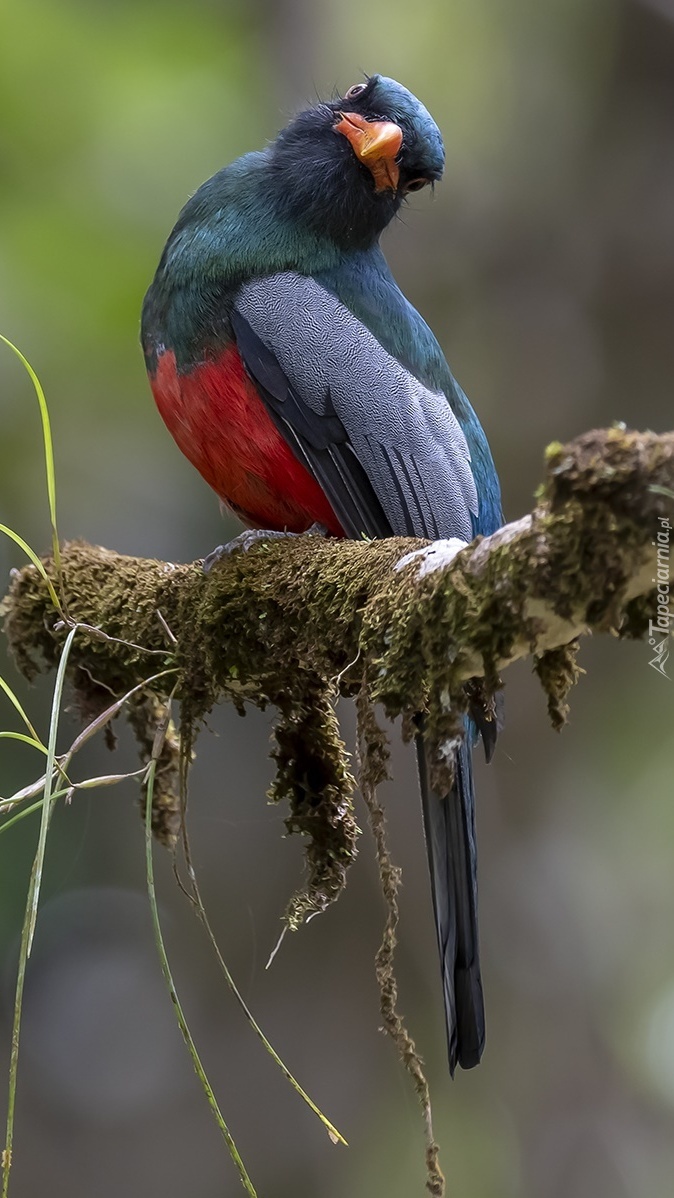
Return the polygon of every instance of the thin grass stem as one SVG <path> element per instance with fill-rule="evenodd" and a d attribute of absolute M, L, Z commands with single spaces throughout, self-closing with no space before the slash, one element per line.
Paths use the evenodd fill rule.
<path fill-rule="evenodd" d="M 192 1062 L 214 1117 L 236 1167 L 244 1189 L 252 1198 L 258 1197 L 228 1127 L 223 1117 L 199 1056 L 176 991 L 168 960 L 160 925 L 154 880 L 152 845 L 152 805 L 157 761 L 153 758 L 148 769 L 146 781 L 146 809 L 145 834 L 147 886 L 156 944 L 162 971 L 176 1014 L 179 1027 L 191 1057 Z"/>
<path fill-rule="evenodd" d="M 30 956 L 37 916 L 47 836 L 52 807 L 50 802 L 56 764 L 56 745 L 67 663 L 77 629 L 72 629 L 65 641 L 58 667 L 53 696 L 50 721 L 42 816 L 34 869 L 32 906 L 26 955 Z"/>
<path fill-rule="evenodd" d="M 54 563 L 59 574 L 61 570 L 61 560 L 56 518 L 56 490 L 53 445 L 51 426 L 47 402 L 39 378 L 28 361 L 18 348 L 6 337 L 0 333 L 0 340 L 18 357 L 31 379 L 39 404 L 42 428 L 46 472 L 47 490 L 52 537 Z"/>

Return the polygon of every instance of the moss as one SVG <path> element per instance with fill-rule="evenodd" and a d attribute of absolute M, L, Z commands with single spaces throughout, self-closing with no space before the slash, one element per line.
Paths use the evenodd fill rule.
<path fill-rule="evenodd" d="M 642 639 L 648 627 L 649 622 L 657 608 L 658 600 L 657 590 L 653 590 L 632 600 L 626 605 L 618 632 L 620 637 L 624 639 Z"/>
<path fill-rule="evenodd" d="M 330 692 L 317 686 L 311 701 L 305 696 L 301 703 L 291 702 L 285 704 L 274 731 L 275 745 L 272 755 L 276 763 L 276 775 L 269 797 L 274 802 L 288 801 L 289 812 L 285 825 L 289 833 L 300 833 L 308 838 L 306 857 L 308 875 L 305 886 L 292 898 L 286 913 L 286 925 L 294 931 L 309 915 L 322 911 L 338 897 L 346 882 L 346 871 L 356 856 L 359 831 L 355 818 L 352 798 L 354 785 L 345 748 L 341 739 Z"/>
<path fill-rule="evenodd" d="M 576 658 L 581 645 L 577 639 L 568 644 L 534 658 L 534 669 L 547 696 L 549 716 L 554 729 L 560 732 L 566 723 L 570 709 L 567 700 L 570 690 L 584 671 L 578 664 Z"/>
<path fill-rule="evenodd" d="M 278 769 L 270 797 L 290 803 L 285 827 L 306 837 L 307 880 L 288 906 L 287 919 L 291 928 L 335 899 L 345 884 L 347 867 L 355 857 L 358 830 L 353 810 L 353 780 L 333 709 L 335 690 L 328 680 L 343 673 L 342 693 L 357 685 L 346 668 L 354 656 L 360 612 L 377 577 L 402 555 L 398 544 L 326 545 L 321 538 L 307 538 L 306 543 L 292 545 L 302 560 L 305 594 L 296 595 L 297 565 L 275 546 L 260 545 L 254 552 L 233 556 L 206 576 L 200 563 L 180 566 L 126 557 L 78 542 L 63 546 L 62 603 L 69 619 L 82 625 L 71 654 L 69 680 L 79 712 L 87 721 L 146 678 L 170 670 L 166 678 L 157 678 L 126 706 L 144 760 L 149 761 L 157 723 L 161 721 L 171 690 L 181 702 L 182 753 L 190 754 L 203 718 L 222 699 L 231 699 L 242 713 L 249 702 L 262 708 L 271 702 L 279 711 L 273 755 Z M 6 605 L 6 631 L 16 662 L 27 678 L 56 665 L 67 629 L 50 604 L 40 574 L 29 566 L 15 576 Z M 155 835 L 172 848 L 179 828 L 180 740 L 169 730 L 158 765 L 153 820 Z M 355 548 L 363 563 L 355 576 L 348 552 Z M 311 592 L 315 614 L 307 628 L 307 592 Z M 241 604 L 241 593 L 249 594 L 249 602 Z M 169 643 L 166 627 L 177 637 Z"/>
<path fill-rule="evenodd" d="M 149 762 L 152 756 L 158 728 L 163 732 L 156 770 L 152 798 L 151 820 L 153 833 L 160 843 L 171 850 L 175 848 L 180 830 L 181 818 L 180 782 L 183 754 L 180 738 L 169 716 L 169 708 L 150 690 L 132 696 L 127 705 L 127 716 L 136 738 L 143 762 Z M 146 804 L 146 791 L 144 783 L 141 788 L 140 813 L 144 819 Z"/>
<path fill-rule="evenodd" d="M 68 677 L 81 711 L 91 713 L 163 669 L 174 672 L 149 684 L 131 711 L 145 758 L 152 726 L 174 687 L 181 704 L 182 751 L 188 755 L 204 716 L 221 700 L 231 700 L 241 712 L 247 703 L 277 708 L 275 797 L 290 802 L 289 828 L 308 837 L 308 879 L 288 911 L 291 923 L 337 896 L 356 848 L 350 768 L 334 719 L 333 695 L 356 695 L 365 677 L 370 704 L 381 703 L 388 717 L 402 715 L 405 732 L 412 734 L 422 712 L 437 775 L 448 769 L 446 746 L 460 733 L 478 677 L 481 703 L 489 718 L 502 664 L 536 646 L 547 620 L 643 635 L 650 609 L 641 599 L 625 604 L 628 586 L 659 517 L 671 516 L 674 475 L 674 435 L 636 434 L 617 428 L 587 434 L 568 445 L 552 444 L 546 454 L 547 477 L 531 519 L 510 535 L 490 537 L 486 553 L 478 539 L 445 569 L 421 575 L 415 560 L 400 570 L 393 568 L 410 549 L 426 543 L 406 540 L 339 542 L 314 536 L 262 543 L 248 552 L 232 554 L 205 575 L 199 562 L 183 566 L 131 558 L 77 542 L 63 546 L 63 577 L 55 579 L 68 620 L 83 625 L 73 647 Z M 16 662 L 27 678 L 57 663 L 68 625 L 54 612 L 39 572 L 29 566 L 16 574 L 4 605 L 6 630 Z M 574 650 L 557 648 L 540 656 L 536 668 L 547 693 L 551 717 L 556 727 L 566 718 L 568 689 L 578 675 Z M 163 836 L 170 842 L 175 833 L 177 740 L 166 745 Z M 369 761 L 382 749 L 373 742 L 365 750 Z"/>

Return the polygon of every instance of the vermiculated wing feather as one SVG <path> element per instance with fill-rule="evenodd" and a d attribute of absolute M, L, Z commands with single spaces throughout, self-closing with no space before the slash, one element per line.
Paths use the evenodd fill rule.
<path fill-rule="evenodd" d="M 352 538 L 391 536 L 391 528 L 368 477 L 349 444 L 346 432 L 330 403 L 329 392 L 325 399 L 324 411 L 319 412 L 299 399 L 273 353 L 267 347 L 242 314 L 235 309 L 232 314 L 232 325 L 239 352 L 266 405 L 270 415 L 285 438 L 322 487 L 347 535 Z"/>
<path fill-rule="evenodd" d="M 260 384 L 268 393 L 271 412 L 288 422 L 294 432 L 306 439 L 310 459 L 333 437 L 330 447 L 349 473 L 349 461 L 338 451 L 341 444 L 348 442 L 385 516 L 391 532 L 402 535 L 459 537 L 468 541 L 473 537 L 473 519 L 479 508 L 466 437 L 444 394 L 430 390 L 384 349 L 369 330 L 334 295 L 308 276 L 286 272 L 245 282 L 235 297 L 233 322 L 239 348 L 254 379 L 257 365 L 248 363 L 238 334 L 237 313 L 273 356 L 287 384 L 284 395 L 277 373 L 268 367 Z M 384 534 L 363 528 L 358 531 L 372 536 Z M 427 511 L 433 512 L 432 531 L 428 526 Z"/>

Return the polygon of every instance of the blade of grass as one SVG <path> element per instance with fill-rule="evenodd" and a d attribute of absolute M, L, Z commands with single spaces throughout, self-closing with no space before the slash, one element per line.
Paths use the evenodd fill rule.
<path fill-rule="evenodd" d="M 34 387 L 40 409 L 46 470 L 48 503 L 52 533 L 53 556 L 56 569 L 60 574 L 61 566 L 61 561 L 56 519 L 56 493 L 54 460 L 52 434 L 47 402 L 41 385 L 37 375 L 28 361 L 18 348 L 4 335 L 0 334 L 0 340 L 18 357 L 28 374 Z"/>
<path fill-rule="evenodd" d="M 57 772 L 64 776 L 75 753 L 98 731 L 115 716 L 129 698 L 138 691 L 160 678 L 178 671 L 174 669 L 169 669 L 152 676 L 138 684 L 88 724 L 76 738 L 66 753 L 57 760 L 56 767 Z M 42 775 L 40 778 L 8 797 L 0 799 L 0 804 L 6 808 L 13 807 L 39 794 L 44 788 L 46 775 Z M 2 679 L 0 675 L 0 684 Z"/>
<path fill-rule="evenodd" d="M 20 1032 L 24 985 L 27 961 L 36 873 L 37 853 L 31 872 L 25 915 L 22 928 L 16 986 L 9 1072 L 8 1098 L 5 1147 L 1 1158 L 3 1179 L 2 1198 L 8 1198 L 10 1169 L 12 1164 L 13 1138 Z"/>
<path fill-rule="evenodd" d="M 348 1147 L 348 1142 L 303 1089 L 278 1054 L 255 1019 L 239 990 L 223 957 L 211 926 L 201 895 L 193 863 L 186 819 L 188 774 L 189 766 L 188 760 L 184 758 L 181 763 L 180 789 L 181 803 L 181 839 L 185 863 L 189 879 L 191 890 L 187 889 L 180 878 L 177 862 L 174 855 L 174 874 L 179 887 L 192 905 L 206 932 L 225 980 L 243 1012 L 244 1016 L 266 1050 L 280 1069 L 290 1084 L 321 1121 L 333 1143 L 341 1143 Z"/>
<path fill-rule="evenodd" d="M 135 778 L 145 773 L 147 767 L 145 766 L 138 770 L 127 773 L 94 777 L 78 783 L 74 783 L 51 794 L 52 803 L 61 797 L 71 795 L 75 791 L 115 785 L 119 782 Z M 0 834 L 24 817 L 41 809 L 44 801 L 40 799 L 37 803 L 23 809 L 19 812 L 0 824 Z"/>
<path fill-rule="evenodd" d="M 70 789 L 74 791 L 81 790 L 112 786 L 122 781 L 133 779 L 145 774 L 147 766 L 144 766 L 135 771 L 98 776 L 87 779 L 80 782 L 73 783 Z"/>
<path fill-rule="evenodd" d="M 40 778 L 8 797 L 0 800 L 4 809 L 7 810 L 35 796 L 43 791 L 46 775 L 43 774 Z"/>
<path fill-rule="evenodd" d="M 162 971 L 176 1014 L 179 1027 L 191 1057 L 193 1065 L 203 1089 L 212 1112 L 239 1174 L 244 1190 L 253 1198 L 258 1197 L 231 1134 L 225 1122 L 199 1056 L 176 991 L 169 964 L 160 925 L 154 880 L 152 844 L 152 804 L 157 761 L 153 758 L 148 769 L 146 781 L 146 809 L 145 832 L 147 886 L 156 944 Z"/>
<path fill-rule="evenodd" d="M 230 989 L 250 1026 L 289 1083 L 321 1121 L 333 1143 L 341 1143 L 348 1146 L 346 1139 L 323 1113 L 297 1081 L 274 1048 L 257 1022 L 239 990 L 222 955 L 208 918 L 201 896 L 192 862 L 186 830 L 183 825 L 183 843 L 188 872 L 193 891 L 192 895 L 188 894 L 196 912 L 206 931 L 220 968 Z"/>
<path fill-rule="evenodd" d="M 108 635 L 96 626 L 81 622 L 77 622 L 76 627 L 80 630 L 87 633 L 93 638 L 104 643 L 117 644 L 150 655 L 161 656 L 168 659 L 171 655 L 167 649 L 151 649 L 139 644 Z M 62 627 L 74 627 L 74 621 L 64 619 L 63 624 L 55 624 L 55 630 L 60 631 Z"/>
<path fill-rule="evenodd" d="M 23 808 L 18 812 L 0 824 L 0 835 L 16 823 L 27 816 L 36 812 L 42 809 L 43 803 L 42 798 L 39 801 L 27 807 Z M 60 798 L 68 794 L 71 788 L 66 788 L 52 793 L 51 799 L 52 805 Z"/>
<path fill-rule="evenodd" d="M 4 676 L 0 675 L 0 689 L 4 692 L 19 714 L 31 735 L 37 741 L 41 741 L 38 734 L 15 693 L 3 677 Z"/>
<path fill-rule="evenodd" d="M 108 708 L 90 722 L 75 739 L 66 756 L 71 757 L 94 735 L 116 716 L 128 699 L 145 687 L 149 686 L 160 678 L 177 673 L 177 668 L 171 668 L 151 676 L 135 686 L 119 699 L 114 701 Z"/>
<path fill-rule="evenodd" d="M 5 1147 L 1 1156 L 3 1184 L 2 1189 L 2 1198 L 8 1198 L 9 1178 L 12 1161 L 16 1094 L 21 1023 L 25 978 L 33 927 L 33 913 L 37 906 L 38 874 L 41 870 L 44 859 L 44 848 L 39 837 L 38 845 L 32 867 L 21 937 L 17 972 L 8 1085 L 8 1097 Z M 19 813 L 0 827 L 0 833 L 32 810 L 44 809 L 44 800 Z M 50 794 L 47 809 L 47 828 L 57 799 L 69 791 L 63 790 Z"/>
<path fill-rule="evenodd" d="M 19 546 L 42 576 L 46 584 L 54 606 L 59 613 L 65 618 L 59 598 L 42 562 L 37 555 L 22 537 L 7 526 L 0 522 L 0 530 Z"/>
<path fill-rule="evenodd" d="M 22 1008 L 26 969 L 34 933 L 50 818 L 57 799 L 69 794 L 74 787 L 52 791 L 56 774 L 66 768 L 75 747 L 60 763 L 56 761 L 56 742 L 60 709 L 68 657 L 77 628 L 73 628 L 66 639 L 57 673 L 52 706 L 45 775 L 39 782 L 21 792 L 26 798 L 44 788 L 43 798 L 36 804 L 19 812 L 0 826 L 0 833 L 35 810 L 43 811 L 36 853 L 32 868 L 20 943 L 10 1057 L 5 1147 L 0 1158 L 2 1173 L 2 1198 L 8 1198 L 10 1172 L 12 1163 L 16 1093 Z M 73 744 L 79 748 L 106 721 L 98 717 L 80 735 Z M 88 780 L 80 785 L 109 784 L 124 777 L 120 775 Z M 118 708 L 129 696 L 125 696 L 111 707 Z M 258 1198 L 251 1185 L 249 1191 L 251 1198 Z M 5 686 L 11 698 L 13 692 Z M 146 681 L 132 690 L 138 690 Z"/>
<path fill-rule="evenodd" d="M 17 975 L 9 1069 L 6 1138 L 1 1160 L 3 1177 L 2 1198 L 8 1198 L 9 1180 L 12 1161 L 16 1093 L 23 998 L 26 970 L 34 933 L 46 847 L 47 835 L 55 800 L 52 790 L 56 767 L 56 741 L 66 666 L 75 631 L 74 629 L 66 640 L 57 673 L 52 704 L 47 755 L 47 766 L 44 778 L 44 794 L 41 802 L 42 816 L 36 852 L 31 872 L 25 915 L 22 928 Z"/>
<path fill-rule="evenodd" d="M 47 748 L 38 740 L 34 737 L 22 733 L 11 731 L 0 731 L 0 739 L 13 739 L 25 743 L 43 753 L 47 754 Z"/>
<path fill-rule="evenodd" d="M 51 796 L 56 759 L 56 743 L 67 663 L 77 629 L 73 628 L 66 639 L 59 662 L 53 695 L 49 731 L 47 762 L 45 777 L 42 817 L 34 869 L 35 874 L 32 886 L 32 905 L 27 946 L 27 956 L 30 956 L 36 921 L 48 829 L 51 811 Z"/>

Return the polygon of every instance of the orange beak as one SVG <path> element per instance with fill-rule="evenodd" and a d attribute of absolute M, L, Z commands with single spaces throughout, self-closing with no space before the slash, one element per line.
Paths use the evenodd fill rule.
<path fill-rule="evenodd" d="M 357 113 L 340 113 L 341 119 L 334 130 L 344 135 L 349 141 L 357 157 L 371 172 L 375 185 L 375 191 L 396 190 L 399 182 L 399 168 L 395 160 L 400 150 L 403 139 L 403 132 L 396 123 L 388 121 L 368 121 Z"/>

